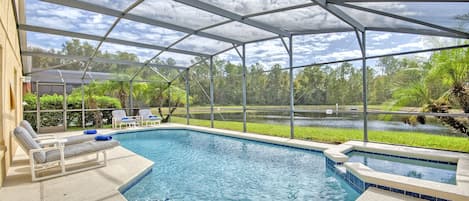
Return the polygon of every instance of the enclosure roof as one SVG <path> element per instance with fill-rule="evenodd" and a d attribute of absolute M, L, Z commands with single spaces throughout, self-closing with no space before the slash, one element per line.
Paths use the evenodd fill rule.
<path fill-rule="evenodd" d="M 408 1 L 402 0 L 246 0 L 233 1 L 219 0 L 45 0 L 24 0 L 24 10 L 19 9 L 18 22 L 21 41 L 21 50 L 24 63 L 32 63 L 25 58 L 31 57 L 52 58 L 61 59 L 58 64 L 40 68 L 51 69 L 58 69 L 70 63 L 80 62 L 81 79 L 87 78 L 87 72 L 97 63 L 110 63 L 130 66 L 135 69 L 130 75 L 131 80 L 146 67 L 155 67 L 185 69 L 212 56 L 225 52 L 244 44 L 276 39 L 281 41 L 286 46 L 290 37 L 294 36 L 327 33 L 356 32 L 358 42 L 362 39 L 360 33 L 368 31 L 394 32 L 469 39 L 469 2 L 460 0 L 431 0 L 427 1 L 419 0 Z M 79 39 L 88 45 L 88 49 L 83 49 L 78 52 L 65 49 L 63 43 L 71 39 Z M 25 74 L 30 74 L 35 66 L 25 68 Z M 125 56 L 122 52 L 131 53 L 137 57 Z M 35 45 L 33 41 L 42 41 L 41 45 Z M 123 58 L 115 58 L 108 55 L 119 55 Z"/>
<path fill-rule="evenodd" d="M 31 80 L 33 82 L 63 82 L 67 81 L 67 84 L 73 84 L 80 85 L 82 82 L 81 75 L 82 77 L 83 72 L 81 71 L 70 70 L 52 69 L 41 71 L 37 70 L 39 69 L 34 69 L 35 73 Z M 87 72 L 87 77 L 89 77 L 96 80 L 108 80 L 113 79 L 113 78 L 112 74 L 108 73 L 96 72 Z M 82 81 L 84 82 L 82 83 L 88 83 L 92 80 L 90 79 L 86 79 Z"/>

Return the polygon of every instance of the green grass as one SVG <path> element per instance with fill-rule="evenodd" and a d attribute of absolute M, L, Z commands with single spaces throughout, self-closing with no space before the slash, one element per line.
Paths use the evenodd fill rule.
<path fill-rule="evenodd" d="M 469 152 L 469 138 L 465 137 L 458 137 L 435 135 L 425 133 L 417 132 L 380 131 L 376 131 L 370 130 L 368 135 L 369 141 L 412 146 L 456 151 Z M 345 142 L 351 140 L 363 140 L 363 131 L 356 129 L 327 128 L 325 127 L 303 127 L 297 126 L 295 129 L 295 138 L 335 144 Z M 248 132 L 253 133 L 275 136 L 284 137 L 288 138 L 290 135 L 290 127 L 285 125 L 280 125 L 260 123 L 251 123 L 247 123 Z M 242 122 L 224 121 L 214 121 L 214 128 L 241 131 L 243 127 Z M 210 120 L 191 119 L 190 121 L 191 125 L 210 127 Z M 172 123 L 177 123 L 186 124 L 186 119 L 184 118 L 172 116 Z"/>
<path fill-rule="evenodd" d="M 242 110 L 242 106 L 235 106 L 215 105 L 214 108 L 216 112 L 231 113 L 238 113 Z M 313 109 L 318 110 L 335 109 L 335 105 L 295 105 L 295 109 L 300 110 L 306 110 Z M 248 105 L 247 107 L 252 109 L 256 109 L 269 110 L 269 109 L 274 110 L 282 109 L 289 110 L 289 105 Z M 192 114 L 206 114 L 210 113 L 210 106 L 191 106 L 190 110 Z M 353 108 L 357 108 L 358 111 L 361 111 L 363 106 L 361 105 L 340 105 L 339 108 L 340 111 L 346 111 L 353 107 Z M 368 110 L 381 111 L 389 111 L 382 105 L 368 105 Z M 415 111 L 419 111 L 420 108 L 416 107 L 403 107 L 398 110 L 401 111 L 408 112 Z M 179 107 L 173 114 L 185 114 L 187 108 L 183 107 Z M 153 113 L 157 113 L 157 108 L 153 108 Z M 167 109 L 164 109 L 163 112 L 167 112 Z"/>

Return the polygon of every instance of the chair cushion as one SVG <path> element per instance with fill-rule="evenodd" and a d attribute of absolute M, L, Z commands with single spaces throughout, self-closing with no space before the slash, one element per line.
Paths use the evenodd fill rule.
<path fill-rule="evenodd" d="M 122 119 L 121 123 L 122 122 L 136 122 L 136 119 L 129 118 L 127 119 Z"/>
<path fill-rule="evenodd" d="M 65 144 L 65 145 L 69 145 L 81 143 L 88 141 L 93 141 L 96 135 L 76 135 L 78 136 L 74 136 L 66 137 L 67 141 Z"/>
<path fill-rule="evenodd" d="M 148 118 L 150 119 L 148 120 L 159 120 L 161 119 L 157 116 L 153 116 Z"/>
<path fill-rule="evenodd" d="M 22 120 L 19 125 L 27 130 L 33 138 L 37 138 L 38 136 L 34 129 L 33 129 L 31 125 L 28 121 L 24 120 Z"/>
<path fill-rule="evenodd" d="M 41 147 L 32 137 L 31 135 L 25 128 L 21 127 L 17 127 L 13 132 L 19 144 L 25 149 L 27 150 L 25 150 L 29 155 L 29 151 L 33 149 L 40 149 Z M 34 153 L 33 158 L 34 156 L 34 160 L 38 163 L 44 163 L 46 160 L 46 155 L 44 151 Z"/>
<path fill-rule="evenodd" d="M 119 146 L 119 142 L 115 140 L 112 140 L 108 141 L 90 141 L 78 144 L 69 145 L 64 147 L 64 158 L 68 158 L 83 155 L 89 154 Z M 46 162 L 50 162 L 60 160 L 60 154 L 59 150 L 52 150 L 47 152 L 46 153 Z"/>

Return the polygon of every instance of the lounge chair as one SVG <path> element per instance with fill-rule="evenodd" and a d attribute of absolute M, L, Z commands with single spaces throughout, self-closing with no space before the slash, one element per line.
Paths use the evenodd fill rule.
<path fill-rule="evenodd" d="M 151 125 L 156 125 L 156 124 L 160 125 L 161 121 L 161 118 L 157 116 L 153 115 L 150 109 L 140 109 L 139 112 L 139 116 L 140 116 L 142 120 L 142 124 L 144 122 L 147 127 L 149 122 L 150 124 Z"/>
<path fill-rule="evenodd" d="M 37 181 L 74 173 L 105 166 L 107 165 L 107 161 L 106 150 L 119 146 L 119 142 L 114 140 L 106 141 L 91 141 L 65 146 L 64 143 L 67 139 L 55 139 L 55 146 L 44 148 L 32 138 L 29 132 L 24 127 L 16 127 L 13 133 L 15 138 L 22 149 L 27 153 L 28 153 L 32 177 L 32 181 Z M 84 165 L 84 162 L 77 162 L 68 164 L 76 167 L 72 170 L 67 170 L 66 165 L 66 160 L 81 156 L 89 155 L 91 154 L 96 154 L 96 158 L 90 160 L 96 165 L 91 165 L 80 168 L 77 169 L 76 165 Z M 43 176 L 36 175 L 42 173 L 47 170 L 51 170 L 51 168 L 56 168 L 60 167 L 60 172 L 52 174 L 48 172 L 50 174 Z M 104 157 L 102 161 L 99 160 L 99 153 L 102 153 Z"/>
<path fill-rule="evenodd" d="M 128 127 L 137 126 L 140 121 L 140 116 L 127 116 L 125 111 L 123 110 L 115 110 L 113 111 L 112 112 L 112 127 L 115 128 L 116 128 L 118 124 L 120 129 L 122 128 L 122 124 L 124 124 Z"/>
<path fill-rule="evenodd" d="M 26 129 L 33 139 L 41 145 L 42 144 L 46 144 L 43 142 L 50 142 L 54 140 L 52 139 L 66 139 L 64 144 L 65 145 L 69 145 L 81 143 L 88 141 L 94 141 L 95 135 L 81 135 L 59 138 L 56 135 L 52 134 L 44 134 L 38 135 L 34 130 L 29 122 L 25 120 L 24 120 L 20 122 L 20 126 Z"/>

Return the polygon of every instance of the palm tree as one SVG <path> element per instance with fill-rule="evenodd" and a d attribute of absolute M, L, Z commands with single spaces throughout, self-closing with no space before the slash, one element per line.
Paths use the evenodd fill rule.
<path fill-rule="evenodd" d="M 421 106 L 423 112 L 444 113 L 448 113 L 452 105 L 459 106 L 465 113 L 469 113 L 469 69 L 468 65 L 469 61 L 469 51 L 466 49 L 453 49 L 434 53 L 432 56 L 429 65 L 429 70 L 423 69 L 421 72 L 423 76 L 419 80 L 415 80 L 405 86 L 400 86 L 393 92 L 394 105 L 401 106 Z M 469 135 L 467 126 L 461 121 L 453 117 L 447 116 L 436 116 L 440 121 L 463 134 Z M 438 84 L 450 89 L 446 89 L 442 94 L 437 88 Z M 424 123 L 425 117 L 418 117 L 419 122 Z"/>
<path fill-rule="evenodd" d="M 443 85 L 449 87 L 448 91 L 445 92 L 442 97 L 449 102 L 458 105 L 463 109 L 464 113 L 469 113 L 469 52 L 467 48 L 458 48 L 460 49 L 455 49 L 443 51 L 433 54 L 431 60 L 431 64 L 433 67 L 430 71 L 428 77 L 430 78 L 441 77 Z"/>
<path fill-rule="evenodd" d="M 90 82 L 84 89 L 86 100 L 86 102 L 90 109 L 98 109 L 98 105 L 95 97 L 96 95 L 101 93 L 101 89 L 98 83 L 94 82 Z M 93 118 L 95 127 L 97 128 L 101 128 L 103 124 L 103 116 L 101 112 L 97 110 L 95 110 L 93 113 Z"/>

